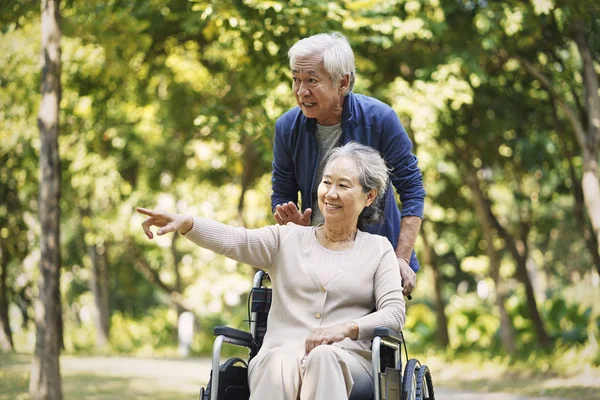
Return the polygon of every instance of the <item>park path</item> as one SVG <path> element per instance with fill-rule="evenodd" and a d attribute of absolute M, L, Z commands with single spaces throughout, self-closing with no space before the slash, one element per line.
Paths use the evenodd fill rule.
<path fill-rule="evenodd" d="M 76 357 L 62 356 L 61 361 L 61 369 L 63 374 L 96 374 L 106 376 L 112 376 L 121 378 L 128 377 L 142 381 L 160 381 L 161 390 L 171 390 L 192 395 L 198 392 L 200 386 L 206 384 L 211 370 L 211 360 L 207 358 L 179 359 L 151 359 L 120 357 Z M 501 393 L 472 393 L 435 387 L 436 399 L 444 400 L 561 400 L 560 398 L 540 397 L 526 397 L 517 395 Z"/>

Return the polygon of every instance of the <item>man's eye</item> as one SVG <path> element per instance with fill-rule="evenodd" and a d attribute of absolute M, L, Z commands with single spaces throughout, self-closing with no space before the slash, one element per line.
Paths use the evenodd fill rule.
<path fill-rule="evenodd" d="M 312 84 L 313 84 L 317 82 L 317 80 L 313 78 L 311 78 L 307 81 Z"/>
<path fill-rule="evenodd" d="M 293 82 L 296 83 L 300 80 L 299 79 L 295 77 L 292 77 Z"/>

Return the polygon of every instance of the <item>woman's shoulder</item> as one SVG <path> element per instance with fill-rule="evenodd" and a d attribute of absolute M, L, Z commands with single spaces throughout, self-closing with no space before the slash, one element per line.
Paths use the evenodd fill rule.
<path fill-rule="evenodd" d="M 391 244 L 388 239 L 384 236 L 363 231 L 359 231 L 362 237 L 363 237 L 364 245 L 374 250 L 377 249 L 382 252 L 391 251 L 393 252 L 394 250 Z"/>
<path fill-rule="evenodd" d="M 295 237 L 301 239 L 309 236 L 313 232 L 314 228 L 313 226 L 305 226 L 294 224 L 293 222 L 289 222 L 284 225 L 278 225 L 281 233 L 281 238 L 290 237 Z"/>

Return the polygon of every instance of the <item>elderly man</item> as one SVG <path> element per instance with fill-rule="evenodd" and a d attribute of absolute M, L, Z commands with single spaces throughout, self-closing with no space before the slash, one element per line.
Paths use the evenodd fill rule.
<path fill-rule="evenodd" d="M 417 159 L 412 152 L 412 144 L 398 117 L 391 107 L 371 97 L 352 93 L 355 80 L 355 68 L 353 52 L 346 38 L 341 33 L 327 33 L 312 36 L 299 41 L 288 51 L 293 81 L 293 92 L 298 105 L 281 116 L 275 126 L 274 152 L 271 201 L 275 220 L 280 224 L 291 222 L 302 225 L 318 225 L 324 220 L 318 209 L 317 191 L 327 155 L 333 148 L 352 141 L 370 146 L 380 151 L 391 170 L 391 182 L 398 192 L 402 206 L 402 213 L 398 209 L 393 189 L 388 191 L 384 200 L 385 218 L 381 224 L 368 226 L 367 231 L 387 237 L 395 250 L 400 269 L 405 295 L 409 295 L 416 284 L 416 272 L 420 267 L 413 248 L 422 221 L 425 192 Z M 301 195 L 302 212 L 297 208 L 298 191 Z"/>

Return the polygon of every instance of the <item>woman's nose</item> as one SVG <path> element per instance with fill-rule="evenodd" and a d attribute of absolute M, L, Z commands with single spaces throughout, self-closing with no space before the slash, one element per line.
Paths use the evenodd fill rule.
<path fill-rule="evenodd" d="M 331 186 L 329 190 L 327 191 L 326 196 L 329 197 L 337 197 L 337 191 L 336 191 L 334 186 Z"/>

